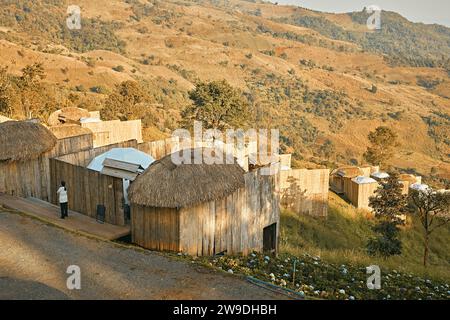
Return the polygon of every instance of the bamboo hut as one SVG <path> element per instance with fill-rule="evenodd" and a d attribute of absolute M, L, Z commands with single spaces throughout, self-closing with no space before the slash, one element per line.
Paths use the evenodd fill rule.
<path fill-rule="evenodd" d="M 361 176 L 350 179 L 344 180 L 344 190 L 345 195 L 349 200 L 356 208 L 361 209 L 372 210 L 369 204 L 369 198 L 372 197 L 379 186 L 378 182 L 372 178 Z"/>
<path fill-rule="evenodd" d="M 57 126 L 63 124 L 79 124 L 82 118 L 88 118 L 92 115 L 87 110 L 75 107 L 68 107 L 56 111 L 52 113 L 49 117 L 47 121 L 50 126 Z"/>
<path fill-rule="evenodd" d="M 26 121 L 8 121 L 0 124 L 0 192 L 23 197 L 34 197 L 48 201 L 50 194 L 50 170 L 49 159 L 64 154 L 81 150 L 92 148 L 92 135 L 86 135 L 58 140 L 47 128 L 40 124 Z"/>
<path fill-rule="evenodd" d="M 149 249 L 183 252 L 193 255 L 212 255 L 226 252 L 228 254 L 247 254 L 253 250 L 260 251 L 276 251 L 279 229 L 279 209 L 278 176 L 261 176 L 258 171 L 246 173 L 238 164 L 173 164 L 171 154 L 152 164 L 145 173 L 137 177 L 130 187 L 129 192 L 131 207 L 131 220 L 132 242 Z"/>
<path fill-rule="evenodd" d="M 336 169 L 331 173 L 330 178 L 330 189 L 338 194 L 343 194 L 345 190 L 344 191 L 345 182 L 359 176 L 364 176 L 364 172 L 359 167 L 351 166 L 343 167 Z"/>
<path fill-rule="evenodd" d="M 402 190 L 402 194 L 403 194 L 407 195 L 409 192 L 410 186 L 416 183 L 417 183 L 421 184 L 422 180 L 421 177 L 417 177 L 411 174 L 400 174 L 399 176 L 399 180 L 401 183 L 403 187 Z"/>

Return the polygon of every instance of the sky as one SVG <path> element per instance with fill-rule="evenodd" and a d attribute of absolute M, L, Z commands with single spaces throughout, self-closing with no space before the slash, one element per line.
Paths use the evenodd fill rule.
<path fill-rule="evenodd" d="M 450 27 L 450 0 L 364 0 L 270 0 L 273 2 L 277 2 L 280 4 L 291 4 L 319 11 L 334 12 L 343 12 L 360 11 L 365 7 L 371 5 L 377 5 L 382 9 L 388 11 L 394 11 L 399 13 L 403 16 L 414 22 L 433 23 L 437 23 Z"/>

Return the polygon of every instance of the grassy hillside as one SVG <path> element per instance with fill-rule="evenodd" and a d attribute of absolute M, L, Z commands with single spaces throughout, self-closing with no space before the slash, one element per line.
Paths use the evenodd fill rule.
<path fill-rule="evenodd" d="M 399 135 L 400 147 L 391 164 L 400 170 L 422 174 L 426 181 L 443 186 L 450 181 L 450 143 L 447 138 L 450 113 L 450 80 L 446 64 L 448 57 L 448 28 L 411 23 L 395 13 L 383 13 L 386 28 L 379 33 L 366 32 L 362 13 L 335 15 L 316 12 L 300 8 L 250 1 L 101 0 L 97 1 L 78 0 L 82 13 L 82 30 L 69 31 L 65 25 L 67 5 L 71 4 L 65 0 L 5 0 L 0 8 L 0 65 L 7 66 L 9 74 L 18 76 L 24 66 L 37 62 L 43 62 L 48 102 L 33 114 L 45 119 L 49 113 L 63 106 L 78 106 L 96 110 L 106 107 L 104 101 L 118 83 L 134 79 L 149 92 L 152 100 L 147 109 L 145 136 L 149 139 L 163 137 L 179 126 L 180 112 L 189 102 L 187 92 L 194 87 L 197 80 L 226 80 L 243 91 L 251 106 L 254 127 L 275 127 L 281 129 L 282 151 L 294 153 L 295 165 L 304 167 L 333 166 L 351 163 L 363 164 L 362 155 L 367 146 L 367 133 L 381 124 L 395 129 Z M 331 142 L 334 152 L 325 160 L 321 147 L 325 141 Z M 24 118 L 19 104 L 11 116 Z M 375 94 L 370 89 L 375 85 L 378 89 Z"/>
<path fill-rule="evenodd" d="M 413 273 L 420 276 L 450 281 L 450 245 L 448 238 L 450 231 L 450 225 L 437 230 L 432 236 L 430 261 L 430 265 L 427 269 L 422 266 L 423 256 L 423 237 L 422 228 L 419 221 L 411 217 L 401 233 L 401 239 L 403 247 L 403 251 L 401 255 L 383 259 L 368 256 L 365 249 L 368 239 L 374 235 L 371 229 L 374 221 L 367 212 L 357 210 L 332 192 L 330 198 L 329 217 L 325 220 L 319 220 L 313 217 L 303 216 L 283 211 L 281 219 L 281 251 L 296 255 L 300 255 L 306 252 L 312 255 L 319 256 L 325 261 L 337 264 L 354 264 L 363 266 L 378 265 L 383 268 L 408 273 Z"/>

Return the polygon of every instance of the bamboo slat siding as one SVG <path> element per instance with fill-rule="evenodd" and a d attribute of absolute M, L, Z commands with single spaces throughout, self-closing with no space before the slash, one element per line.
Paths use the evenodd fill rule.
<path fill-rule="evenodd" d="M 344 178 L 344 193 L 351 203 L 353 205 L 357 208 L 362 209 L 368 210 L 372 210 L 369 205 L 369 198 L 374 195 L 374 193 L 379 186 L 379 184 L 377 183 L 359 184 L 353 181 L 349 178 Z"/>
<path fill-rule="evenodd" d="M 155 160 L 159 160 L 165 156 L 179 150 L 179 141 L 178 137 L 172 137 L 167 139 L 149 142 L 140 143 L 137 147 L 137 149 L 152 156 Z"/>
<path fill-rule="evenodd" d="M 122 121 L 118 120 L 114 120 L 110 121 L 106 121 L 90 123 L 82 123 L 81 126 L 89 129 L 93 132 L 94 140 L 94 147 L 99 147 L 113 144 L 125 141 L 132 140 L 137 140 L 140 144 L 142 141 L 142 129 L 141 120 Z"/>
<path fill-rule="evenodd" d="M 67 154 L 50 160 L 51 186 L 50 201 L 57 205 L 57 198 L 56 191 L 61 181 L 65 181 L 68 189 L 69 203 L 70 209 L 94 218 L 96 217 L 97 205 L 104 205 L 106 208 L 106 214 L 105 221 L 112 224 L 119 225 L 125 225 L 123 206 L 124 197 L 123 190 L 123 179 L 108 176 L 86 168 L 92 159 L 113 148 L 137 147 L 137 140 L 132 140 L 106 146 Z"/>
<path fill-rule="evenodd" d="M 34 197 L 48 202 L 51 195 L 50 168 L 50 158 L 57 157 L 69 153 L 91 149 L 93 145 L 92 134 L 87 135 L 77 136 L 58 140 L 56 146 L 50 151 L 41 155 L 39 158 L 27 161 L 10 163 L 0 162 L 0 192 L 21 197 Z"/>
<path fill-rule="evenodd" d="M 225 251 L 229 254 L 247 254 L 253 250 L 263 251 L 263 229 L 273 223 L 277 223 L 277 239 L 279 232 L 279 176 L 261 176 L 256 171 L 245 174 L 245 187 L 228 196 L 228 197 L 186 208 L 177 209 L 153 208 L 132 205 L 131 211 L 132 213 L 131 226 L 133 242 L 143 247 L 155 250 L 165 250 L 185 252 L 192 255 L 211 255 Z"/>
<path fill-rule="evenodd" d="M 328 201 L 329 179 L 329 169 L 323 169 L 312 170 L 304 169 L 292 169 L 290 170 L 284 170 L 280 171 L 280 185 L 282 201 L 283 206 L 290 209 L 299 214 L 305 214 L 315 216 L 320 216 L 325 217 L 328 213 Z"/>
<path fill-rule="evenodd" d="M 57 205 L 57 198 L 56 193 L 61 181 L 65 181 L 68 191 L 68 200 L 70 209 L 94 218 L 96 217 L 97 209 L 97 205 L 104 205 L 106 209 L 105 221 L 108 223 L 121 226 L 125 225 L 125 220 L 123 208 L 123 180 L 118 178 L 107 176 L 95 171 L 57 159 L 50 159 L 51 173 L 51 202 Z"/>

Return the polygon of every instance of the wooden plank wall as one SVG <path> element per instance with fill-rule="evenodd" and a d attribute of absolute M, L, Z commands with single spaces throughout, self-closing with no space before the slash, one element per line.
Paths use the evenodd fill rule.
<path fill-rule="evenodd" d="M 369 205 L 369 198 L 372 196 L 379 185 L 378 183 L 360 184 L 353 181 L 349 178 L 344 179 L 344 193 L 346 197 L 352 205 L 359 209 L 363 209 L 371 211 L 372 210 Z"/>
<path fill-rule="evenodd" d="M 150 142 L 146 142 L 138 144 L 137 149 L 152 156 L 155 160 L 159 160 L 165 156 L 179 150 L 179 137 L 172 137 L 162 140 L 154 141 Z"/>
<path fill-rule="evenodd" d="M 280 182 L 281 194 L 283 206 L 299 214 L 304 214 L 308 215 L 326 217 L 328 212 L 329 170 L 325 169 L 307 170 L 309 169 L 292 169 L 290 170 L 284 170 L 280 171 Z M 288 195 L 291 199 L 288 204 L 285 200 Z"/>
<path fill-rule="evenodd" d="M 106 121 L 91 123 L 82 123 L 81 126 L 89 129 L 93 132 L 94 138 L 94 147 L 99 147 L 113 144 L 125 141 L 132 140 L 137 140 L 140 144 L 142 141 L 142 127 L 141 120 L 122 121 L 118 120 L 114 120 L 110 121 Z"/>
<path fill-rule="evenodd" d="M 48 152 L 43 154 L 39 158 L 27 161 L 10 163 L 0 162 L 0 192 L 21 197 L 34 197 L 45 201 L 49 201 L 51 196 L 50 171 L 50 158 L 57 157 L 69 153 L 77 152 L 81 150 L 88 150 L 92 148 L 93 144 L 92 135 L 88 134 L 86 135 L 71 137 L 58 140 L 54 148 Z"/>
<path fill-rule="evenodd" d="M 92 148 L 87 150 L 66 154 L 57 158 L 62 161 L 76 165 L 85 167 L 89 165 L 90 161 L 94 158 L 108 151 L 113 148 L 137 148 L 138 144 L 136 140 L 130 140 L 106 146 L 96 148 Z"/>
<path fill-rule="evenodd" d="M 180 251 L 186 252 L 193 255 L 211 255 L 226 251 L 229 254 L 247 254 L 254 250 L 263 251 L 263 228 L 277 222 L 277 237 L 278 239 L 280 210 L 279 205 L 279 175 L 263 176 L 256 171 L 245 174 L 245 187 L 239 190 L 225 198 L 188 208 L 181 208 L 180 213 Z"/>
<path fill-rule="evenodd" d="M 106 209 L 105 221 L 111 224 L 123 226 L 125 222 L 123 207 L 123 179 L 103 175 L 98 172 L 54 158 L 50 159 L 51 185 L 52 203 L 57 204 L 56 190 L 59 186 L 61 181 L 65 181 L 68 191 L 69 209 L 86 215 L 95 218 L 97 211 L 97 205 L 104 205 Z"/>
<path fill-rule="evenodd" d="M 132 238 L 132 242 L 138 245 L 152 250 L 169 251 L 174 251 L 178 252 L 180 247 L 180 232 L 179 234 L 180 226 L 179 212 L 177 209 L 144 207 L 132 205 L 131 230 Z"/>

